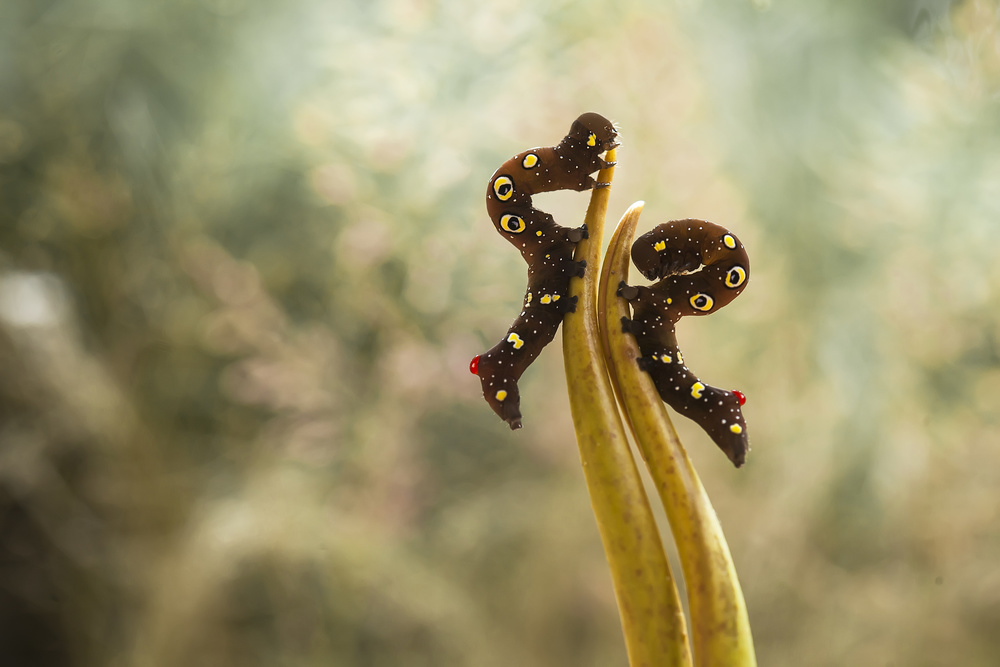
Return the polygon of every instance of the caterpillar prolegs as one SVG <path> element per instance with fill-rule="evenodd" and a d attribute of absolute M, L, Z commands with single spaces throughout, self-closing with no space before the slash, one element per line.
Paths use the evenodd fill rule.
<path fill-rule="evenodd" d="M 663 223 L 637 239 L 631 249 L 632 262 L 647 279 L 658 281 L 649 286 L 627 286 L 623 281 L 618 293 L 629 301 L 633 312 L 632 321 L 622 317 L 623 330 L 634 334 L 642 355 L 638 363 L 651 377 L 661 398 L 675 410 L 699 424 L 737 467 L 743 465 L 749 447 L 746 424 L 741 407 L 746 400 L 742 392 L 724 390 L 705 384 L 688 369 L 677 343 L 675 324 L 681 317 L 705 315 L 716 311 L 735 299 L 746 286 L 749 275 L 749 258 L 741 242 L 724 227 L 703 220 L 688 219 Z"/>
<path fill-rule="evenodd" d="M 586 236 L 586 228 L 569 228 L 558 225 L 551 215 L 533 207 L 531 196 L 537 193 L 566 189 L 583 191 L 609 184 L 596 182 L 592 173 L 611 164 L 599 156 L 618 145 L 616 130 L 610 121 L 595 113 L 585 113 L 573 122 L 567 135 L 555 146 L 530 149 L 514 156 L 503 164 L 489 180 L 486 197 L 487 210 L 498 232 L 518 249 L 528 265 L 528 284 L 521 311 L 501 341 L 488 351 L 472 359 L 469 370 L 480 377 L 484 396 L 491 408 L 515 430 L 521 427 L 520 397 L 517 383 L 522 374 L 553 338 L 565 313 L 575 311 L 576 297 L 568 296 L 570 277 L 583 275 L 585 264 L 572 259 L 576 243 Z"/>

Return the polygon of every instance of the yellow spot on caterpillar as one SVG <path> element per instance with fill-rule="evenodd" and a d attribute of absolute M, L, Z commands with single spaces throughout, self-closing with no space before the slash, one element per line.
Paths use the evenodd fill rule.
<path fill-rule="evenodd" d="M 503 214 L 500 220 L 500 225 L 503 230 L 514 234 L 518 234 L 522 232 L 526 229 L 526 225 L 524 221 L 521 217 L 511 214 Z"/>
<path fill-rule="evenodd" d="M 732 249 L 736 249 L 736 240 L 732 235 L 726 234 L 723 238 L 723 242 L 728 248 Z"/>
<path fill-rule="evenodd" d="M 590 133 L 587 140 L 587 146 L 590 147 L 594 147 L 597 145 L 596 138 L 596 134 L 592 133 Z"/>
<path fill-rule="evenodd" d="M 530 304 L 532 300 L 533 296 L 531 292 L 528 292 L 526 298 L 526 304 Z"/>
<path fill-rule="evenodd" d="M 536 236 L 541 237 L 543 234 L 544 233 L 540 230 L 539 230 L 537 231 L 536 232 Z"/>
<path fill-rule="evenodd" d="M 660 360 L 664 363 L 669 364 L 673 362 L 672 357 L 668 354 L 663 354 Z"/>
<path fill-rule="evenodd" d="M 654 244 L 654 250 L 658 252 L 664 250 L 666 246 L 665 241 L 662 240 Z"/>
<path fill-rule="evenodd" d="M 536 166 L 539 162 L 537 155 L 532 153 L 528 153 L 522 161 L 522 166 L 526 169 L 530 169 Z"/>
<path fill-rule="evenodd" d="M 706 386 L 699 382 L 696 382 L 692 385 L 691 394 L 696 400 L 702 398 L 702 393 Z"/>
<path fill-rule="evenodd" d="M 553 295 L 552 300 L 554 302 L 558 301 L 561 297 L 557 294 L 558 295 Z"/>
<path fill-rule="evenodd" d="M 503 175 L 496 178 L 493 184 L 493 189 L 495 194 L 500 201 L 506 201 L 510 199 L 514 192 L 514 182 L 509 176 Z"/>
<path fill-rule="evenodd" d="M 504 390 L 498 390 L 500 391 L 496 392 L 495 397 L 498 401 L 504 401 L 507 396 L 507 392 Z"/>
<path fill-rule="evenodd" d="M 668 305 L 672 304 L 672 298 L 668 297 L 666 301 Z"/>
<path fill-rule="evenodd" d="M 742 427 L 738 424 L 734 424 L 732 425 L 731 425 L 729 430 L 733 433 L 735 434 L 739 434 L 743 431 Z"/>
<path fill-rule="evenodd" d="M 681 353 L 678 349 L 677 355 L 677 359 L 678 363 L 683 363 L 683 361 L 684 361 Z"/>
<path fill-rule="evenodd" d="M 511 332 L 506 340 L 513 344 L 514 349 L 520 349 L 524 344 L 524 342 L 517 333 Z"/>
<path fill-rule="evenodd" d="M 552 302 L 552 298 L 550 294 L 545 294 L 541 297 L 540 302 L 542 304 L 548 304 Z"/>
<path fill-rule="evenodd" d="M 733 266 L 726 275 L 725 282 L 726 286 L 730 288 L 734 288 L 738 287 L 744 283 L 746 279 L 746 272 L 741 266 Z"/>

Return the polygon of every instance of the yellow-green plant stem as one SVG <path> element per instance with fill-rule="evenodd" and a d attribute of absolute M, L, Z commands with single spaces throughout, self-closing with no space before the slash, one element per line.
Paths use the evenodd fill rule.
<path fill-rule="evenodd" d="M 590 236 L 578 244 L 574 258 L 588 262 L 585 277 L 571 280 L 570 293 L 578 297 L 576 311 L 566 315 L 563 325 L 563 350 L 570 404 L 584 473 L 592 504 L 610 568 L 631 667 L 689 666 L 691 662 L 684 617 L 676 587 L 653 515 L 631 452 L 611 386 L 598 327 L 596 296 L 598 270 L 610 187 L 594 190 L 585 220 Z M 599 172 L 598 181 L 611 182 L 614 168 L 610 167 Z M 609 162 L 615 159 L 612 149 L 607 155 Z"/>
<path fill-rule="evenodd" d="M 633 337 L 622 332 L 621 318 L 629 315 L 626 301 L 616 295 L 619 282 L 628 280 L 629 251 L 643 203 L 639 201 L 627 211 L 613 237 L 603 267 L 600 285 L 600 317 L 603 339 L 616 390 L 636 441 L 663 503 L 676 544 L 688 593 L 694 659 L 697 666 L 751 667 L 756 664 L 748 616 L 735 569 L 721 526 L 707 494 L 671 422 L 664 405 L 648 375 L 640 370 L 636 360 L 641 354 Z"/>

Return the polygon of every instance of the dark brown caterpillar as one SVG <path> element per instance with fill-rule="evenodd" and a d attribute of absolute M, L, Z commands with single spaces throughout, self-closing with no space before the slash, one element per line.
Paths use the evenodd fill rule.
<path fill-rule="evenodd" d="M 687 219 L 662 224 L 637 239 L 631 249 L 632 262 L 647 279 L 659 281 L 647 287 L 620 285 L 618 293 L 631 303 L 633 319 L 622 318 L 623 330 L 634 334 L 643 356 L 638 360 L 641 368 L 649 373 L 662 399 L 678 412 L 699 424 L 737 467 L 743 465 L 749 447 L 746 424 L 741 409 L 746 400 L 742 392 L 719 389 L 703 383 L 686 366 L 676 338 L 675 323 L 683 316 L 709 314 L 731 302 L 746 286 L 749 275 L 749 257 L 736 236 L 721 226 L 701 220 Z"/>
<path fill-rule="evenodd" d="M 590 174 L 612 164 L 601 158 L 600 154 L 618 145 L 617 132 L 610 121 L 595 113 L 585 113 L 573 122 L 568 134 L 556 146 L 530 149 L 516 155 L 504 163 L 489 180 L 486 199 L 488 213 L 499 233 L 517 248 L 528 265 L 528 283 L 521 312 L 501 341 L 488 351 L 472 360 L 469 370 L 480 377 L 484 396 L 491 408 L 515 430 L 521 427 L 520 399 L 517 383 L 521 375 L 553 338 L 565 313 L 575 311 L 576 297 L 568 297 L 570 277 L 583 275 L 585 264 L 572 259 L 575 244 L 586 236 L 586 228 L 569 228 L 558 225 L 551 215 L 533 207 L 532 194 L 563 189 L 582 191 L 609 185 L 597 182 Z"/>

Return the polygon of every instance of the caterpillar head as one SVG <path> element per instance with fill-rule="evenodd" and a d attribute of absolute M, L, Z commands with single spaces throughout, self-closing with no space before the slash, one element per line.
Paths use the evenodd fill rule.
<path fill-rule="evenodd" d="M 711 224 L 703 221 L 685 220 L 663 223 L 636 239 L 631 248 L 631 256 L 633 263 L 643 276 L 649 280 L 659 280 L 670 276 L 696 271 L 701 265 L 701 257 L 696 247 L 692 247 L 692 241 L 699 242 L 704 235 L 704 226 Z M 687 223 L 697 223 L 696 228 Z"/>
<path fill-rule="evenodd" d="M 606 151 L 619 145 L 616 139 L 618 133 L 611 121 L 594 112 L 588 112 L 583 114 L 574 121 L 568 134 L 568 138 L 598 152 Z"/>
<path fill-rule="evenodd" d="M 652 243 L 643 243 L 644 238 L 640 237 L 633 245 L 631 251 L 632 262 L 642 275 L 648 280 L 654 281 L 662 278 L 670 274 L 666 267 L 661 264 L 662 253 L 654 249 Z"/>

